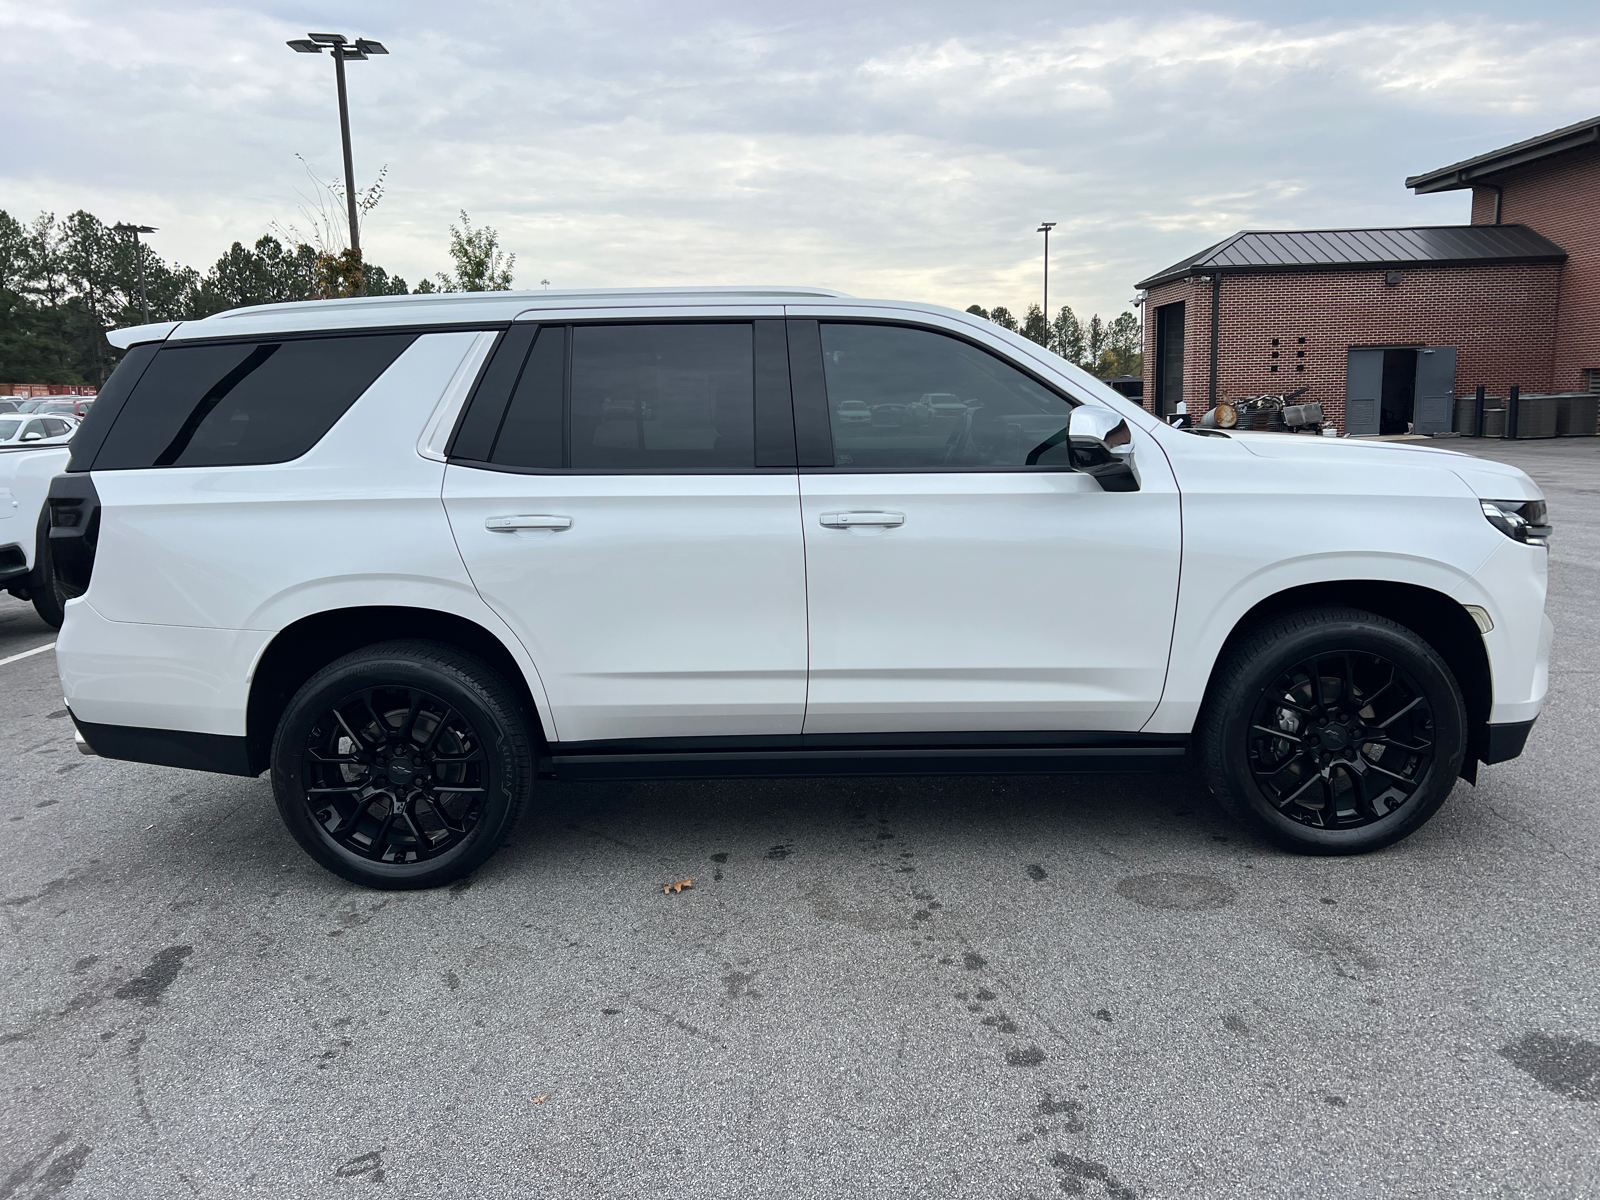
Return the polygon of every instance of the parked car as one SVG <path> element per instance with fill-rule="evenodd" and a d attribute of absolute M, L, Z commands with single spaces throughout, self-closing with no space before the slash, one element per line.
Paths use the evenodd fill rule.
<path fill-rule="evenodd" d="M 616 293 L 474 293 L 261 306 L 113 335 L 127 353 L 73 441 L 69 467 L 51 483 L 49 545 L 66 609 L 55 657 L 83 750 L 109 757 L 250 776 L 266 771 L 288 830 L 327 869 L 376 888 L 432 887 L 470 872 L 492 854 L 546 779 L 1156 770 L 1192 762 L 1235 819 L 1289 849 L 1318 855 L 1367 852 L 1410 835 L 1442 805 L 1457 778 L 1519 755 L 1546 693 L 1551 626 L 1544 614 L 1549 529 L 1539 488 L 1517 468 L 1431 447 L 1174 430 L 1057 356 L 982 319 L 935 306 L 858 300 L 821 289 L 630 292 L 622 319 Z M 872 404 L 962 413 L 922 434 L 872 424 Z M 616 436 L 606 405 L 639 400 L 631 437 Z"/>
<path fill-rule="evenodd" d="M 957 396 L 947 393 L 929 393 L 921 396 L 909 406 L 914 417 L 924 422 L 932 420 L 954 421 L 964 417 L 968 406 Z"/>
<path fill-rule="evenodd" d="M 87 413 L 93 402 L 90 398 L 51 398 L 32 410 L 40 415 L 62 415 L 81 420 Z"/>
<path fill-rule="evenodd" d="M 65 594 L 58 590 L 50 554 L 46 500 L 52 478 L 67 467 L 70 451 L 67 444 L 41 442 L 24 446 L 17 442 L 0 447 L 0 589 L 19 599 L 31 602 L 41 618 L 53 628 L 61 627 Z M 0 415 L 0 424 L 8 419 Z"/>
<path fill-rule="evenodd" d="M 19 413 L 0 415 L 0 447 L 12 445 L 47 444 L 69 441 L 78 426 L 78 422 L 70 417 Z"/>
<path fill-rule="evenodd" d="M 0 398 L 0 414 L 13 413 L 19 411 L 22 398 Z"/>

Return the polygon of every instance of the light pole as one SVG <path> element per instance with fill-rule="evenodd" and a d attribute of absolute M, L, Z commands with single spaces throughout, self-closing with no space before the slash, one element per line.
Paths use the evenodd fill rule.
<path fill-rule="evenodd" d="M 310 33 L 307 39 L 290 40 L 286 44 L 299 53 L 320 54 L 325 46 L 329 49 L 335 62 L 337 88 L 347 200 L 350 245 L 359 262 L 360 254 L 357 199 L 354 178 L 344 65 L 346 61 L 364 61 L 372 55 L 387 55 L 388 51 L 381 43 L 360 37 L 352 43 L 342 34 Z"/>
<path fill-rule="evenodd" d="M 158 228 L 119 222 L 113 228 L 117 231 L 131 234 L 133 240 L 143 318 L 145 324 L 150 324 L 150 314 L 147 299 L 144 269 L 139 235 L 143 233 L 156 232 Z"/>
<path fill-rule="evenodd" d="M 1044 264 L 1043 287 L 1043 310 L 1046 328 L 1047 346 L 1049 337 L 1050 321 L 1048 310 L 1048 247 L 1050 230 L 1054 228 L 1057 222 L 1043 222 L 1036 231 L 1044 234 Z"/>

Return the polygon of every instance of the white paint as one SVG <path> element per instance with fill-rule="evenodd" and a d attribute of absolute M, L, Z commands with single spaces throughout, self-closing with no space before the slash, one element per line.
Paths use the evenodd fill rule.
<path fill-rule="evenodd" d="M 54 648 L 57 643 L 53 642 L 0 659 L 0 666 L 4 666 L 17 661 L 37 655 Z"/>

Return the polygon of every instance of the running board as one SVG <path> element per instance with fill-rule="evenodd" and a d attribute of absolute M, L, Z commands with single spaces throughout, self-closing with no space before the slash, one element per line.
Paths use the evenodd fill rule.
<path fill-rule="evenodd" d="M 1187 738 L 1111 735 L 1111 744 L 945 745 L 836 745 L 814 748 L 783 745 L 765 749 L 746 749 L 729 746 L 703 749 L 640 749 L 617 752 L 599 749 L 607 743 L 588 743 L 580 753 L 558 743 L 540 760 L 541 775 L 561 780 L 660 779 L 890 775 L 906 776 L 1107 773 L 1176 771 L 1187 756 Z M 949 741 L 966 740 L 954 735 Z"/>

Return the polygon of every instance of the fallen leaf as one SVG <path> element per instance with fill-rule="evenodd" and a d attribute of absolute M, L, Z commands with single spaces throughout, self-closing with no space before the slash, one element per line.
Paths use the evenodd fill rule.
<path fill-rule="evenodd" d="M 675 894 L 680 892 L 687 887 L 692 887 L 692 879 L 685 878 L 664 886 L 663 892 Z"/>
<path fill-rule="evenodd" d="M 548 1094 L 544 1094 L 534 1099 L 533 1103 L 537 1105 L 541 1104 L 548 1098 Z"/>

